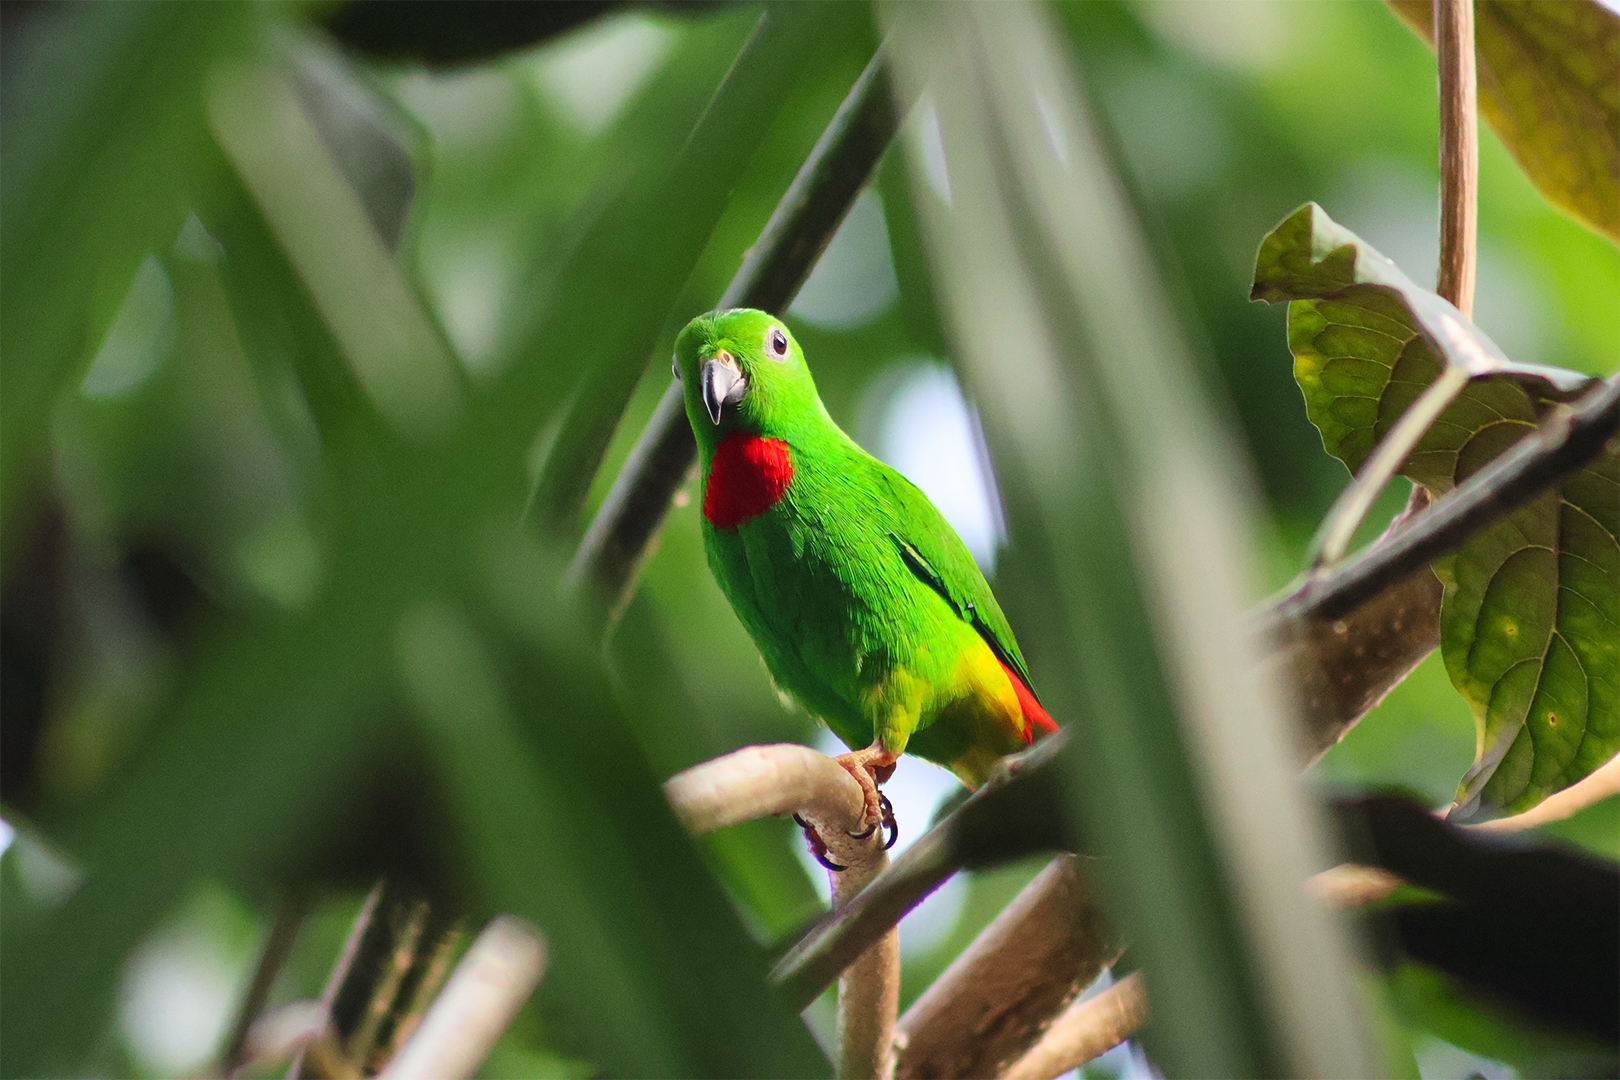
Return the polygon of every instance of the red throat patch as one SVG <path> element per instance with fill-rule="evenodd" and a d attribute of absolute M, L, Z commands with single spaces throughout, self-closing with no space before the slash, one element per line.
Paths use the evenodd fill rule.
<path fill-rule="evenodd" d="M 787 443 L 782 440 L 733 431 L 716 448 L 711 461 L 703 496 L 702 509 L 705 518 L 717 528 L 732 529 L 764 512 L 780 500 L 791 479 L 793 471 Z"/>

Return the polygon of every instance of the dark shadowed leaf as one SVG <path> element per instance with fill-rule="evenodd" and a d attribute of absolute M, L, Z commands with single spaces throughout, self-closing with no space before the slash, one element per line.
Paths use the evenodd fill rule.
<path fill-rule="evenodd" d="M 1596 0 L 1476 0 L 1474 11 L 1480 112 L 1541 193 L 1555 205 L 1613 241 L 1620 242 L 1620 13 Z M 1433 48 L 1433 17 L 1431 0 L 1387 0 L 1400 19 Z"/>
<path fill-rule="evenodd" d="M 1459 817 L 1521 811 L 1594 770 L 1620 746 L 1620 461 L 1612 451 L 1601 455 L 1559 486 L 1477 535 L 1435 567 L 1444 584 L 1440 646 L 1453 682 L 1474 708 L 1478 733 L 1476 760 L 1458 788 Z M 1270 301 L 1289 300 L 1288 333 L 1298 383 L 1328 451 L 1356 471 L 1378 441 L 1448 362 L 1465 364 L 1478 373 L 1423 437 L 1401 471 L 1437 494 L 1447 491 L 1536 427 L 1541 417 L 1591 384 L 1591 378 L 1564 370 L 1513 364 L 1451 305 L 1411 282 L 1392 263 L 1309 203 L 1264 238 L 1257 260 L 1253 296 Z"/>

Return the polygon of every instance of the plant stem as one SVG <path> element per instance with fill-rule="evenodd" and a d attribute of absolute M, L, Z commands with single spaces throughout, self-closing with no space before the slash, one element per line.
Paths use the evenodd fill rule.
<path fill-rule="evenodd" d="M 1440 230 L 1440 260 L 1436 291 L 1467 319 L 1471 317 L 1475 277 L 1477 241 L 1478 136 L 1476 73 L 1472 0 L 1433 0 L 1439 90 Z M 1314 572 L 1339 561 L 1368 510 L 1413 448 L 1474 373 L 1451 364 L 1409 409 L 1380 443 L 1355 480 L 1334 505 L 1312 548 L 1311 566 Z"/>
<path fill-rule="evenodd" d="M 1437 291 L 1466 317 L 1471 318 L 1476 258 L 1478 155 L 1478 125 L 1473 0 L 1434 0 L 1435 39 L 1439 78 L 1441 199 L 1440 260 Z"/>

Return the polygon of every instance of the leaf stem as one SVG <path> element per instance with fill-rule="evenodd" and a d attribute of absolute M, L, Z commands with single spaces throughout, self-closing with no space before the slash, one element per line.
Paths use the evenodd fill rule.
<path fill-rule="evenodd" d="M 1455 550 L 1468 538 L 1531 499 L 1549 485 L 1580 468 L 1610 446 L 1620 423 L 1620 375 L 1602 382 L 1570 407 L 1555 408 L 1541 427 L 1438 500 L 1407 529 L 1397 531 L 1341 567 L 1329 577 L 1309 580 L 1299 589 L 1274 605 L 1263 617 L 1269 632 L 1291 621 L 1337 619 L 1433 559 Z"/>
<path fill-rule="evenodd" d="M 1377 445 L 1357 476 L 1335 502 L 1312 544 L 1310 558 L 1311 574 L 1317 574 L 1340 561 L 1369 509 L 1434 422 L 1468 382 L 1471 372 L 1460 365 L 1448 363 L 1440 375 L 1401 416 L 1395 425 Z"/>

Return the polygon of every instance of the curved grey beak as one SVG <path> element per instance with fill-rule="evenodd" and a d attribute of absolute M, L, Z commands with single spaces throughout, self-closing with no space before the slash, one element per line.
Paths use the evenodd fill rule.
<path fill-rule="evenodd" d="M 714 357 L 704 362 L 700 371 L 700 388 L 705 407 L 713 423 L 719 425 L 725 405 L 735 405 L 747 390 L 747 379 L 741 371 L 734 357 L 727 350 L 720 350 Z"/>

